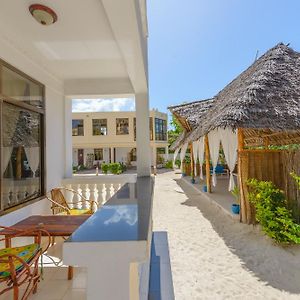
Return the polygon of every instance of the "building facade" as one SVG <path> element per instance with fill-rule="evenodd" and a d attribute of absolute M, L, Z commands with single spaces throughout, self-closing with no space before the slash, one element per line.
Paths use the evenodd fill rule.
<path fill-rule="evenodd" d="M 84 166 L 89 168 L 99 165 L 104 162 L 118 162 L 126 164 L 128 166 L 136 166 L 137 157 L 136 148 L 136 112 L 128 112 L 121 111 L 117 112 L 85 112 L 72 114 L 72 133 L 73 155 L 73 166 Z M 168 159 L 167 114 L 159 112 L 156 110 L 149 111 L 149 130 L 151 150 L 151 166 L 159 164 Z"/>

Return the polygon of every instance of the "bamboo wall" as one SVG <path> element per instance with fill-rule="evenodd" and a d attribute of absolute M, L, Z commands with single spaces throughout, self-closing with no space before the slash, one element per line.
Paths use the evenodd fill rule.
<path fill-rule="evenodd" d="M 300 175 L 300 151 L 294 152 L 275 150 L 244 150 L 239 152 L 239 163 L 241 167 L 240 173 L 241 207 L 241 221 L 245 223 L 255 223 L 255 217 L 254 208 L 250 205 L 248 197 L 248 188 L 246 183 L 248 179 L 253 178 L 265 181 L 271 181 L 286 194 L 290 206 L 293 210 L 295 217 L 299 218 L 300 196 L 293 179 L 291 178 L 290 173 L 294 171 L 296 173 Z"/>
<path fill-rule="evenodd" d="M 282 152 L 284 174 L 287 174 L 286 180 L 285 180 L 283 189 L 289 201 L 290 208 L 293 210 L 294 216 L 298 222 L 299 224 L 300 222 L 300 194 L 299 189 L 296 184 L 294 180 L 289 174 L 292 172 L 297 173 L 295 174 L 300 175 L 300 151 L 287 151 L 283 153 Z"/>

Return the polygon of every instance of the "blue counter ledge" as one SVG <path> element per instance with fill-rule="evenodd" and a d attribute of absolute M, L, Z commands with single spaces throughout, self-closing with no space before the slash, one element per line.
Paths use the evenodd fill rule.
<path fill-rule="evenodd" d="M 154 178 L 150 177 L 138 177 L 136 183 L 127 183 L 95 213 L 72 234 L 66 242 L 94 242 L 117 241 L 138 241 L 147 240 L 148 236 L 151 215 L 153 194 Z"/>

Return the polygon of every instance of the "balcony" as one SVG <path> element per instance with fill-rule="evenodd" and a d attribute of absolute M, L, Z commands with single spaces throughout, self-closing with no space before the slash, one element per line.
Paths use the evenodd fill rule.
<path fill-rule="evenodd" d="M 62 186 L 76 190 L 90 200 L 94 200 L 98 205 L 98 210 L 86 221 L 65 241 L 61 238 L 56 238 L 55 245 L 51 246 L 43 260 L 45 279 L 39 286 L 39 291 L 32 299 L 74 299 L 95 299 L 95 295 L 101 295 L 101 299 L 148 299 L 150 255 L 152 232 L 152 203 L 154 179 L 150 177 L 138 177 L 134 174 L 127 174 L 123 175 L 87 176 L 78 176 L 62 180 Z M 74 277 L 72 281 L 67 281 L 67 269 L 66 264 L 74 266 Z M 76 202 L 76 198 L 70 199 L 71 192 L 65 192 L 69 202 Z M 77 208 L 87 208 L 87 203 L 82 203 Z M 118 281 L 118 289 L 113 287 Z"/>

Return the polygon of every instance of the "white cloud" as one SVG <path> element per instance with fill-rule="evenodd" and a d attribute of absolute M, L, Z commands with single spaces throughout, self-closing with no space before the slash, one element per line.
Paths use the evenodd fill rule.
<path fill-rule="evenodd" d="M 104 99 L 73 99 L 72 102 L 72 112 L 90 112 L 111 111 L 134 111 L 135 109 L 135 103 L 134 99 L 130 98 L 106 98 Z"/>

